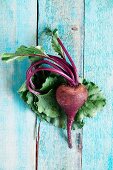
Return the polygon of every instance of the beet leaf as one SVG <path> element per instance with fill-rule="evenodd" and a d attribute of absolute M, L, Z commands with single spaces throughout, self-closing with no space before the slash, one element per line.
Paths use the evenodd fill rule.
<path fill-rule="evenodd" d="M 29 56 L 30 60 L 32 61 L 36 61 L 40 60 L 40 57 L 36 56 L 37 57 L 30 57 L 30 55 L 40 54 L 41 55 L 45 55 L 45 53 L 42 47 L 40 46 L 35 46 L 37 47 L 31 46 L 32 47 L 27 47 L 23 45 L 21 46 L 17 49 L 15 53 L 5 53 L 1 55 L 2 60 L 8 62 L 15 60 L 21 61 L 22 60 Z"/>
<path fill-rule="evenodd" d="M 47 77 L 40 90 L 42 89 L 44 93 L 45 94 L 41 95 L 36 96 L 35 95 L 31 93 L 27 90 L 25 82 L 19 90 L 19 93 L 22 98 L 36 114 L 43 120 L 45 120 L 55 126 L 62 128 L 67 128 L 66 125 L 67 117 L 66 117 L 64 112 L 60 109 L 60 112 L 55 111 L 55 116 L 54 114 L 54 110 L 52 110 L 50 103 L 47 107 L 49 107 L 47 113 L 45 108 L 47 104 L 47 103 L 44 103 L 44 108 L 43 108 L 44 112 L 43 114 L 43 111 L 39 111 L 42 113 L 39 113 L 38 107 L 39 105 L 38 101 L 40 100 L 40 107 L 43 107 L 43 101 L 45 102 L 45 100 L 44 100 L 46 97 L 49 98 L 50 102 L 54 100 L 55 99 L 54 104 L 56 104 L 56 108 L 58 107 L 58 104 L 56 103 L 56 99 L 54 97 L 55 93 L 55 89 L 59 86 L 59 82 L 64 82 L 63 81 L 60 76 L 51 75 L 50 77 Z M 75 118 L 72 129 L 82 128 L 84 126 L 85 120 L 86 118 L 90 117 L 94 117 L 96 114 L 98 112 L 105 106 L 106 102 L 105 98 L 102 93 L 98 86 L 91 82 L 89 82 L 84 79 L 85 80 L 81 80 L 81 84 L 82 83 L 87 87 L 89 95 L 88 98 L 87 102 L 80 108 Z M 51 89 L 53 91 L 50 93 Z M 40 97 L 38 96 L 41 96 L 41 100 Z M 33 96 L 33 101 L 32 99 Z M 57 78 L 57 82 L 56 80 Z M 51 84 L 52 82 L 52 86 Z M 54 106 L 55 108 L 55 105 Z"/>
<path fill-rule="evenodd" d="M 58 31 L 59 30 L 55 29 L 52 31 L 51 29 L 47 28 L 46 30 L 46 34 L 52 37 L 51 42 L 51 44 L 55 52 L 63 58 L 65 58 L 64 53 L 62 49 L 57 40 L 58 36 L 59 38 Z"/>

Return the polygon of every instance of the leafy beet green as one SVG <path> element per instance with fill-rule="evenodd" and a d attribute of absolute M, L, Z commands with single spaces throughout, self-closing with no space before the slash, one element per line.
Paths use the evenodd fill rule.
<path fill-rule="evenodd" d="M 45 52 L 42 47 L 38 46 L 36 47 L 30 46 L 32 47 L 21 46 L 17 49 L 15 53 L 6 53 L 2 55 L 2 60 L 8 62 L 16 59 L 20 61 L 27 57 L 29 58 L 32 63 L 31 64 L 26 73 L 26 82 L 22 86 L 19 91 L 19 93 L 22 98 L 39 117 L 54 125 L 62 128 L 66 128 L 66 121 L 67 119 L 67 124 L 68 144 L 70 148 L 72 147 L 71 132 L 71 128 L 75 129 L 78 128 L 82 128 L 84 124 L 84 119 L 87 117 L 93 117 L 96 113 L 98 111 L 105 105 L 106 101 L 98 87 L 94 83 L 85 81 L 85 79 L 81 82 L 74 62 L 58 35 L 57 29 L 53 30 L 47 29 L 46 32 L 47 35 L 51 36 L 51 42 L 52 46 L 55 51 L 59 56 L 50 55 Z"/>
<path fill-rule="evenodd" d="M 43 95 L 38 95 L 37 97 L 33 94 L 29 92 L 26 86 L 26 83 L 24 83 L 18 91 L 23 100 L 29 105 L 32 110 L 42 118 L 42 120 L 45 120 L 50 123 L 58 127 L 62 128 L 66 128 L 66 117 L 62 109 L 57 116 L 51 117 L 51 115 L 54 115 L 54 111 L 53 111 L 51 106 L 49 105 L 48 105 L 50 113 L 51 114 L 46 113 L 46 108 L 44 112 L 45 113 L 41 112 L 39 115 L 38 107 L 38 103 L 40 96 L 42 100 L 41 101 L 40 105 L 42 108 L 44 104 L 43 101 L 45 97 L 45 96 L 53 99 L 54 100 L 55 93 L 55 89 L 59 86 L 59 82 L 62 79 L 62 83 L 64 80 L 60 77 L 61 76 L 55 77 L 55 75 L 53 75 L 48 77 L 47 77 L 45 81 L 42 85 L 44 91 L 47 91 Z M 97 112 L 101 111 L 102 107 L 105 106 L 106 102 L 106 101 L 101 91 L 98 87 L 98 86 L 91 82 L 89 82 L 84 79 L 85 80 L 81 80 L 81 84 L 82 82 L 86 87 L 88 91 L 89 97 L 88 95 L 88 99 L 86 102 L 78 111 L 73 124 L 73 129 L 82 128 L 85 122 L 85 118 L 89 117 L 93 117 L 95 116 Z M 56 106 L 56 108 L 58 107 L 58 103 L 55 102 Z M 51 84 L 51 80 L 53 80 L 52 82 L 52 86 Z M 48 93 L 51 91 L 52 89 L 52 93 Z M 45 100 L 46 104 L 44 105 L 47 105 L 47 103 Z M 95 104 L 95 105 L 93 104 L 94 102 Z M 57 81 L 56 80 L 57 77 Z M 30 101 L 29 99 L 30 97 Z M 32 100 L 33 99 L 35 100 Z"/>
<path fill-rule="evenodd" d="M 53 48 L 55 52 L 63 58 L 65 58 L 64 53 L 62 49 L 57 40 L 58 36 L 59 38 L 58 31 L 59 30 L 55 29 L 52 31 L 51 29 L 47 28 L 45 32 L 46 32 L 46 34 L 52 37 L 51 42 Z"/>
<path fill-rule="evenodd" d="M 47 77 L 45 81 L 42 85 L 41 89 L 39 89 L 43 92 L 47 92 L 53 88 L 53 86 L 55 90 L 60 84 L 66 84 L 66 80 L 62 77 L 58 75 L 56 76 L 55 74 L 51 74 L 51 75 Z"/>
<path fill-rule="evenodd" d="M 37 47 L 31 46 L 32 47 L 27 47 L 23 45 L 21 45 L 16 51 L 15 53 L 5 53 L 1 55 L 3 56 L 1 56 L 3 61 L 8 62 L 15 60 L 21 61 L 27 57 L 29 56 L 29 57 L 31 61 L 36 61 L 40 60 L 40 57 L 36 56 L 34 55 L 36 54 L 43 55 L 44 55 L 44 51 L 42 47 L 40 46 L 35 46 Z M 35 56 L 36 57 L 32 57 L 30 57 L 30 56 L 30 55 L 33 56 Z"/>

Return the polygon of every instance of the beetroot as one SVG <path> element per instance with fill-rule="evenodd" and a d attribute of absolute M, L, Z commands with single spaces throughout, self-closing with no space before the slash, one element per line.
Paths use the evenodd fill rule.
<path fill-rule="evenodd" d="M 71 130 L 72 128 L 73 122 L 74 120 L 74 124 L 78 123 L 80 128 L 83 124 L 83 120 L 84 116 L 89 117 L 93 117 L 95 109 L 96 109 L 100 110 L 106 103 L 104 98 L 101 94 L 101 92 L 95 84 L 91 82 L 87 85 L 87 83 L 82 83 L 86 84 L 86 88 L 83 84 L 80 84 L 77 69 L 72 58 L 64 46 L 60 38 L 58 37 L 57 30 L 52 31 L 48 28 L 48 34 L 52 36 L 52 46 L 56 53 L 57 52 L 59 56 L 55 56 L 53 55 L 47 54 L 41 46 L 33 47 L 34 46 L 29 47 L 23 46 L 23 45 L 18 48 L 15 53 L 6 53 L 2 55 L 2 60 L 5 61 L 11 61 L 16 59 L 21 60 L 19 59 L 24 59 L 27 55 L 32 62 L 31 66 L 29 67 L 26 73 L 26 87 L 22 86 L 21 90 L 20 91 L 22 94 L 23 99 L 27 102 L 28 100 L 31 104 L 30 103 L 32 109 L 36 111 L 35 112 L 39 114 L 39 108 L 41 104 L 43 107 L 43 102 L 40 104 L 37 102 L 41 96 L 37 96 L 41 94 L 43 94 L 46 92 L 41 89 L 41 84 L 43 89 L 42 81 L 46 79 L 48 81 L 45 81 L 44 86 L 46 87 L 48 94 L 50 89 L 54 92 L 54 96 L 56 97 L 56 101 L 53 97 L 44 99 L 45 106 L 44 107 L 40 113 L 42 113 L 41 118 L 43 114 L 45 120 L 51 122 L 55 125 L 56 125 L 53 117 L 50 116 L 49 119 L 48 118 L 48 114 L 46 115 L 46 110 L 47 106 L 48 107 L 50 108 L 49 113 L 51 114 L 51 111 L 55 116 L 55 109 L 59 112 L 59 108 L 57 104 L 57 102 L 64 111 L 67 116 L 67 128 L 68 142 L 69 148 L 72 148 Z M 62 122 L 65 123 L 62 120 L 62 116 L 64 119 L 66 118 L 61 115 L 63 114 L 58 113 L 59 117 L 56 117 L 57 123 L 61 117 L 61 127 L 65 126 L 62 126 Z M 90 110 L 88 110 L 88 105 L 86 104 L 83 109 L 80 109 L 86 101 L 87 99 L 88 98 L 87 104 L 88 102 L 90 106 L 91 104 Z M 64 78 L 63 81 L 59 81 L 58 77 L 54 75 L 54 74 L 58 74 Z M 53 77 L 48 76 L 43 78 L 43 75 L 49 75 L 48 72 L 50 72 L 55 73 L 53 74 L 49 74 Z M 83 112 L 82 121 L 80 115 L 82 111 Z M 27 97 L 28 92 L 29 94 L 28 90 L 32 93 L 35 95 L 32 95 L 30 93 Z M 50 100 L 50 103 L 46 103 L 46 99 L 47 100 Z M 55 106 L 54 104 L 51 100 L 55 100 Z M 64 85 L 59 84 L 62 82 L 66 84 Z M 76 117 L 78 110 L 79 110 L 78 116 Z M 67 55 L 68 61 L 67 63 L 66 57 Z M 90 93 L 88 94 L 87 87 Z M 47 71 L 47 74 L 45 74 L 45 71 Z M 30 95 L 30 100 L 29 101 L 29 97 Z M 56 85 L 61 85 L 59 86 L 59 87 Z M 46 116 L 47 116 L 47 119 L 45 117 Z M 58 110 L 56 108 L 58 107 Z M 58 81 L 60 82 L 55 82 Z M 86 106 L 86 111 L 85 109 Z M 56 96 L 55 95 L 56 92 Z"/>
<path fill-rule="evenodd" d="M 71 132 L 72 124 L 76 115 L 76 114 L 78 110 L 86 101 L 88 97 L 88 93 L 86 87 L 84 85 L 80 84 L 79 85 L 72 87 L 64 85 L 59 86 L 56 92 L 56 97 L 57 101 L 61 107 L 65 112 L 67 116 L 67 126 L 68 142 L 69 148 L 73 148 L 72 147 Z"/>
<path fill-rule="evenodd" d="M 68 143 L 70 149 L 72 147 L 71 132 L 72 125 L 75 117 L 78 110 L 85 102 L 87 100 L 88 94 L 87 90 L 85 86 L 79 83 L 79 78 L 76 67 L 73 60 L 61 41 L 60 38 L 57 38 L 58 42 L 62 48 L 62 49 L 68 58 L 68 59 L 70 63 L 67 62 L 66 59 L 57 57 L 57 56 L 48 55 L 42 54 L 44 55 L 40 55 L 36 54 L 35 56 L 39 56 L 46 59 L 37 62 L 31 65 L 28 70 L 26 76 L 26 83 L 27 87 L 30 92 L 36 94 L 34 95 L 40 94 L 40 91 L 37 91 L 32 81 L 32 77 L 36 74 L 41 71 L 47 71 L 52 72 L 58 74 L 62 76 L 67 80 L 67 84 L 65 85 L 60 85 L 56 91 L 56 99 L 58 103 L 65 112 L 67 116 L 67 125 Z M 49 68 L 44 66 L 44 67 L 41 65 L 45 64 L 49 65 Z M 35 55 L 30 55 L 33 56 Z"/>

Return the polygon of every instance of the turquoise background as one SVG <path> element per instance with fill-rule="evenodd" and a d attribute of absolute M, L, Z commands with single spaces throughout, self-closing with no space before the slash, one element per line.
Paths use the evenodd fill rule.
<path fill-rule="evenodd" d="M 99 112 L 95 118 L 86 120 L 86 124 L 82 130 L 73 131 L 73 148 L 71 151 L 67 146 L 66 135 L 66 131 L 52 126 L 45 122 L 41 122 L 40 127 L 40 135 L 38 155 L 38 170 L 113 170 L 113 89 L 113 0 L 65 0 L 38 0 L 39 8 L 38 37 L 40 45 L 44 44 L 45 49 L 51 53 L 51 49 L 49 46 L 49 39 L 46 39 L 42 33 L 47 26 L 54 28 L 58 28 L 62 40 L 72 56 L 78 68 L 80 74 L 82 77 L 84 72 L 84 77 L 98 84 L 107 98 L 107 104 L 103 111 Z M 5 64 L 0 60 L 0 170 L 35 170 L 36 143 L 34 137 L 34 132 L 35 116 L 28 108 L 16 92 L 25 79 L 25 72 L 29 65 L 28 61 L 26 59 L 23 63 L 13 62 L 15 63 Z M 16 48 L 22 44 L 25 45 L 36 45 L 37 33 L 37 0 L 0 0 L 0 53 L 6 52 L 13 52 Z M 71 29 L 77 27 L 77 32 Z"/>

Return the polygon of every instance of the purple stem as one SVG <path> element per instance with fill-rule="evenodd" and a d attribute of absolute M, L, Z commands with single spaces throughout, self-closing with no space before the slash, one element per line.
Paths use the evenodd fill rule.
<path fill-rule="evenodd" d="M 35 89 L 35 85 L 33 84 L 32 79 L 30 79 L 30 83 L 32 88 Z"/>
<path fill-rule="evenodd" d="M 29 91 L 34 94 L 37 95 L 41 94 L 40 93 L 40 92 L 34 90 L 30 87 L 28 82 L 26 80 L 26 85 Z"/>
<path fill-rule="evenodd" d="M 75 79 L 74 75 L 72 71 L 73 68 L 71 68 L 71 65 L 65 61 L 65 60 L 58 57 L 57 56 L 49 55 L 53 61 L 57 63 L 63 67 L 64 69 L 65 67 L 65 71 L 66 69 L 71 76 L 74 81 L 75 81 Z"/>
<path fill-rule="evenodd" d="M 72 65 L 74 72 L 76 80 L 76 85 L 80 84 L 79 83 L 78 78 L 77 69 L 69 53 L 68 52 L 60 39 L 61 38 L 57 38 L 57 39 L 63 50 L 67 56 L 69 60 Z"/>
<path fill-rule="evenodd" d="M 27 79 L 26 83 L 27 87 L 30 92 L 35 94 L 36 95 L 41 93 L 38 92 L 33 90 L 30 86 L 30 80 L 34 74 L 35 74 L 40 71 L 44 71 L 42 70 L 53 72 L 57 74 L 59 74 L 69 81 L 72 85 L 73 84 L 73 80 L 71 78 L 61 71 L 57 69 L 51 68 L 39 68 L 37 69 L 36 69 L 31 73 L 27 75 Z"/>
<path fill-rule="evenodd" d="M 41 60 L 31 65 L 27 71 L 27 76 L 31 70 L 32 72 L 33 67 L 37 66 L 41 64 L 47 64 L 55 68 L 56 69 L 57 69 L 61 71 L 66 71 L 64 72 L 68 73 L 66 69 L 61 67 L 58 65 L 50 62 L 50 61 L 45 60 Z"/>
<path fill-rule="evenodd" d="M 73 68 L 71 68 L 72 66 L 68 63 L 64 60 L 66 59 L 62 59 L 56 56 L 50 55 L 34 54 L 30 54 L 30 56 L 34 57 L 38 56 L 43 58 L 47 58 L 57 63 L 62 67 L 65 68 L 65 72 L 67 70 L 69 74 L 70 74 L 74 81 L 75 81 L 75 78 L 73 74 Z M 76 83 L 75 82 L 75 84 L 76 84 Z"/>
<path fill-rule="evenodd" d="M 29 75 L 32 71 L 33 67 L 34 67 L 41 64 L 47 64 L 53 67 L 58 70 L 63 72 L 62 68 L 53 63 L 49 62 L 51 61 L 43 60 L 41 60 L 31 65 L 27 71 L 26 75 L 29 76 Z M 31 79 L 30 78 L 30 83 L 32 88 L 36 88 L 35 87 Z M 74 80 L 73 83 L 74 85 Z M 71 84 L 70 83 L 70 85 L 71 85 Z"/>
<path fill-rule="evenodd" d="M 48 55 L 53 58 L 54 58 L 59 61 L 61 62 L 68 67 L 69 67 L 70 70 L 73 71 L 73 67 L 65 60 L 61 58 L 57 57 L 59 56 Z"/>

